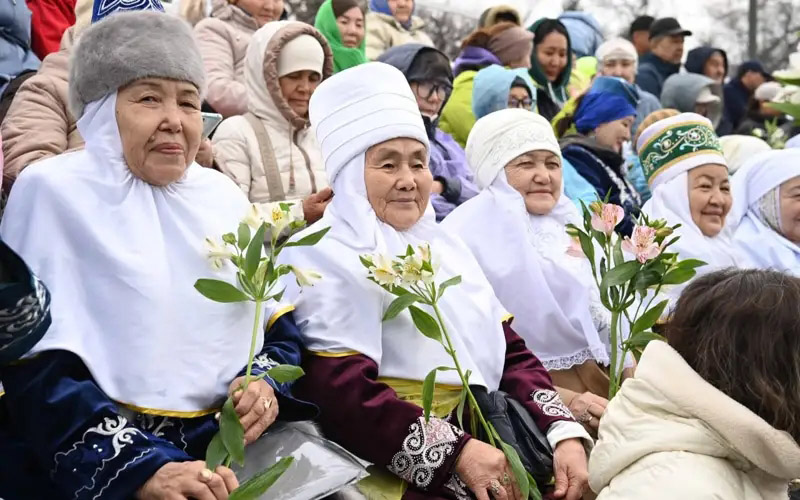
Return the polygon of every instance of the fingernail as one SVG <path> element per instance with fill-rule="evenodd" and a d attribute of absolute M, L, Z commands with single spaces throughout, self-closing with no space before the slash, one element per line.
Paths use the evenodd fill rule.
<path fill-rule="evenodd" d="M 221 413 L 219 412 L 217 412 L 214 417 L 215 419 L 215 420 L 219 421 L 221 416 Z"/>
<path fill-rule="evenodd" d="M 210 470 L 206 469 L 203 469 L 201 472 L 201 478 L 207 481 L 212 479 L 213 475 L 213 474 Z"/>

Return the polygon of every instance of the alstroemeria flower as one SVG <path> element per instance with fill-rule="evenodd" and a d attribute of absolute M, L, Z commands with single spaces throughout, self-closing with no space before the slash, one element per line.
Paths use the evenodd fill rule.
<path fill-rule="evenodd" d="M 626 237 L 622 243 L 622 249 L 627 252 L 634 255 L 639 262 L 643 264 L 656 257 L 661 253 L 661 249 L 655 241 L 656 237 L 656 229 L 645 226 L 635 226 L 631 237 Z"/>
<path fill-rule="evenodd" d="M 423 259 L 417 254 L 408 256 L 403 259 L 400 274 L 400 278 L 403 284 L 407 286 L 414 285 L 423 279 Z"/>
<path fill-rule="evenodd" d="M 242 222 L 250 227 L 254 230 L 257 230 L 261 226 L 264 221 L 264 217 L 259 204 L 251 204 L 244 219 L 243 218 Z"/>
<path fill-rule="evenodd" d="M 322 275 L 315 271 L 308 269 L 302 269 L 291 265 L 291 270 L 294 275 L 299 286 L 303 287 L 310 286 L 314 286 L 316 282 L 322 278 Z"/>
<path fill-rule="evenodd" d="M 396 285 L 399 281 L 399 277 L 394 268 L 391 260 L 385 256 L 380 254 L 374 255 L 372 260 L 375 266 L 369 269 L 372 276 L 382 286 Z"/>
<path fill-rule="evenodd" d="M 569 245 L 566 251 L 567 255 L 578 258 L 584 258 L 585 254 L 583 251 L 580 241 L 577 237 L 572 237 Z"/>
<path fill-rule="evenodd" d="M 602 204 L 598 211 L 594 212 L 591 219 L 591 225 L 594 230 L 604 233 L 606 236 L 610 236 L 616 227 L 623 219 L 625 214 L 624 210 L 621 206 L 613 204 Z"/>
<path fill-rule="evenodd" d="M 271 211 L 269 219 L 267 222 L 273 226 L 276 235 L 280 235 L 284 229 L 294 222 L 294 218 L 289 210 L 283 210 L 280 206 L 276 204 Z"/>
<path fill-rule="evenodd" d="M 216 241 L 210 238 L 205 238 L 205 244 L 207 252 L 207 257 L 213 270 L 220 270 L 223 266 L 225 261 L 231 258 L 233 254 L 227 247 L 227 246 Z"/>

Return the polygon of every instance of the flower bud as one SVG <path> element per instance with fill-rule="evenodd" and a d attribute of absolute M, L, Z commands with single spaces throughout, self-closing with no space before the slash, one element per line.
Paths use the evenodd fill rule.
<path fill-rule="evenodd" d="M 228 244 L 235 245 L 236 243 L 236 236 L 232 233 L 227 233 L 222 236 L 222 240 L 226 243 Z"/>
<path fill-rule="evenodd" d="M 673 230 L 671 228 L 667 227 L 663 227 L 656 230 L 656 238 L 659 239 L 664 239 L 668 237 L 673 234 Z"/>
<path fill-rule="evenodd" d="M 579 229 L 574 226 L 568 226 L 566 230 L 566 233 L 571 237 L 575 238 L 579 237 L 580 231 Z"/>
<path fill-rule="evenodd" d="M 589 206 L 589 208 L 593 213 L 598 214 L 602 213 L 603 205 L 603 203 L 599 201 L 593 201 Z"/>

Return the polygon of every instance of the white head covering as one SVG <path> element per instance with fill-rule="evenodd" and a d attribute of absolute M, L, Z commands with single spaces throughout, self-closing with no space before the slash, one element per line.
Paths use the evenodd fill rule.
<path fill-rule="evenodd" d="M 317 72 L 321 77 L 325 58 L 324 51 L 318 40 L 310 35 L 303 34 L 293 39 L 284 45 L 278 57 L 277 69 L 279 78 L 291 73 L 304 70 Z"/>
<path fill-rule="evenodd" d="M 568 369 L 592 359 L 607 365 L 609 361 L 607 319 L 602 307 L 589 263 L 585 257 L 573 257 L 566 253 L 570 243 L 565 227 L 566 223 L 583 224 L 573 203 L 562 193 L 556 205 L 547 216 L 529 215 L 521 195 L 507 182 L 504 167 L 513 159 L 528 152 L 540 150 L 550 151 L 561 158 L 561 152 L 551 126 L 547 120 L 537 114 L 522 109 L 507 109 L 490 114 L 477 121 L 470 134 L 466 150 L 468 161 L 483 189 L 476 197 L 457 208 L 441 223 L 445 228 L 459 234 L 476 256 L 502 304 L 515 316 L 515 328 L 547 369 Z"/>
<path fill-rule="evenodd" d="M 236 282 L 232 266 L 216 273 L 208 266 L 203 239 L 235 230 L 250 205 L 239 189 L 221 174 L 193 163 L 180 180 L 163 187 L 153 186 L 133 175 L 125 162 L 115 114 L 116 92 L 88 105 L 77 127 L 86 141 L 86 149 L 44 160 L 26 169 L 17 180 L 0 227 L 3 240 L 24 258 L 52 291 L 52 327 L 30 353 L 62 349 L 79 355 L 102 390 L 112 399 L 140 412 L 190 417 L 215 411 L 227 394 L 228 386 L 247 362 L 254 309 L 253 303 L 219 304 L 204 297 L 193 288 L 197 278 L 214 278 Z"/>
<path fill-rule="evenodd" d="M 397 138 L 413 138 L 428 147 L 427 134 L 413 94 L 403 74 L 394 67 L 381 63 L 369 63 L 338 73 L 318 87 L 311 100 L 310 113 L 335 195 L 318 226 L 331 226 L 330 232 L 316 246 L 287 249 L 282 256 L 288 264 L 318 269 L 324 278 L 314 287 L 301 290 L 291 284 L 287 285 L 288 297 L 296 296 L 296 317 L 309 350 L 325 353 L 362 353 L 378 363 L 380 376 L 421 380 L 436 366 L 452 366 L 452 361 L 440 346 L 417 331 L 407 311 L 391 321 L 381 322 L 382 316 L 394 297 L 367 279 L 367 272 L 360 262 L 359 255 L 376 252 L 392 256 L 404 253 L 407 246 L 430 243 L 432 253 L 440 263 L 437 282 L 459 275 L 463 280 L 460 285 L 449 288 L 439 304 L 463 368 L 473 370 L 471 382 L 494 390 L 498 388 L 504 365 L 505 341 L 501 323 L 506 314 L 467 247 L 461 241 L 438 226 L 430 203 L 422 218 L 408 230 L 398 231 L 378 218 L 368 200 L 364 176 L 366 151 L 372 146 Z M 440 372 L 436 382 L 461 385 L 456 372 Z"/>
<path fill-rule="evenodd" d="M 725 157 L 727 161 L 730 173 L 733 174 L 739 170 L 746 161 L 760 153 L 768 151 L 772 149 L 765 141 L 755 136 L 739 135 L 722 136 L 719 140 Z"/>
<path fill-rule="evenodd" d="M 598 65 L 598 69 L 602 69 L 603 64 L 607 60 L 632 60 L 634 64 L 638 64 L 638 54 L 633 44 L 629 41 L 623 38 L 616 38 L 603 42 L 598 48 L 595 54 Z"/>
<path fill-rule="evenodd" d="M 770 268 L 800 276 L 800 247 L 780 234 L 780 198 L 779 189 L 782 184 L 800 175 L 800 150 L 796 149 L 770 151 L 759 154 L 746 163 L 734 177 L 732 183 L 734 202 L 729 219 L 735 230 L 734 239 L 739 251 L 746 257 L 748 265 L 760 268 Z"/>
<path fill-rule="evenodd" d="M 682 137 L 686 137 L 685 127 L 688 123 L 695 130 L 705 130 L 697 136 L 708 134 L 707 145 L 718 142 L 710 121 L 702 116 L 692 113 L 685 113 L 656 122 L 645 130 L 639 140 L 640 147 L 657 140 L 671 140 L 676 153 L 653 161 L 652 168 L 656 173 L 648 179 L 652 187 L 652 197 L 642 208 L 643 212 L 653 219 L 665 219 L 669 225 L 681 224 L 676 233 L 680 238 L 669 250 L 677 253 L 681 259 L 699 259 L 709 264 L 698 269 L 699 274 L 737 265 L 739 258 L 733 247 L 732 232 L 727 224 L 719 234 L 713 237 L 705 236 L 692 218 L 690 206 L 688 173 L 691 169 L 708 164 L 715 164 L 727 167 L 726 160 L 720 151 L 715 151 L 700 145 L 703 140 L 684 139 L 700 147 L 697 151 L 691 146 L 682 146 Z M 671 288 L 669 295 L 673 298 L 677 298 L 684 286 Z M 699 128 L 690 124 L 700 124 Z"/>

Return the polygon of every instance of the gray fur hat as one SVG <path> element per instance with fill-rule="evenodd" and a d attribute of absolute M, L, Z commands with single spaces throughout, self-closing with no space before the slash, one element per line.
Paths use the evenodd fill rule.
<path fill-rule="evenodd" d="M 71 55 L 69 75 L 69 102 L 72 113 L 78 120 L 82 115 L 86 105 L 103 97 L 134 81 L 149 77 L 164 78 L 193 83 L 203 96 L 205 91 L 205 73 L 202 59 L 189 25 L 183 20 L 161 12 L 138 11 L 117 13 L 93 25 L 84 31 Z"/>

